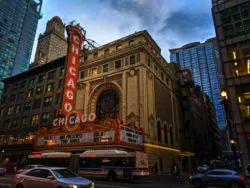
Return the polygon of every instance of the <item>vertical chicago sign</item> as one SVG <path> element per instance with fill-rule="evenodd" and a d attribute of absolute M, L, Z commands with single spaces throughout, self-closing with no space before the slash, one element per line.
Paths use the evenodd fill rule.
<path fill-rule="evenodd" d="M 66 28 L 68 36 L 68 48 L 67 57 L 65 63 L 65 74 L 64 89 L 62 103 L 61 109 L 61 113 L 65 115 L 73 110 L 75 104 L 76 90 L 78 74 L 79 61 L 79 57 L 81 52 L 81 48 L 82 44 L 85 39 L 85 31 L 78 25 L 68 25 Z"/>

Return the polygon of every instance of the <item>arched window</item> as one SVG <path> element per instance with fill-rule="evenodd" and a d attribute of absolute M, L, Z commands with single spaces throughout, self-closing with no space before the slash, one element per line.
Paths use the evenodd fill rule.
<path fill-rule="evenodd" d="M 170 129 L 170 144 L 173 144 L 173 131 L 171 126 Z"/>
<path fill-rule="evenodd" d="M 168 141 L 168 137 L 167 126 L 165 123 L 164 128 L 164 134 L 165 142 L 167 145 Z"/>
<path fill-rule="evenodd" d="M 161 142 L 161 125 L 159 121 L 157 123 L 157 131 L 158 141 Z"/>
<path fill-rule="evenodd" d="M 98 98 L 96 106 L 96 112 L 97 120 L 100 121 L 104 120 L 108 118 L 116 118 L 116 117 L 119 113 L 119 98 L 117 93 L 113 90 L 107 90 L 103 92 Z"/>

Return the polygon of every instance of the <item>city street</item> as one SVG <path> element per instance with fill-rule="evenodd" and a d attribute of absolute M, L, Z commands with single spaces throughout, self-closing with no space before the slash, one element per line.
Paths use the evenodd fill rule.
<path fill-rule="evenodd" d="M 157 188 L 184 188 L 189 186 L 183 181 L 167 176 L 162 176 L 162 177 L 147 179 L 147 180 L 127 181 L 121 181 L 111 182 L 103 180 L 92 180 L 95 182 L 96 188 Z M 6 175 L 2 177 L 0 177 L 0 188 L 6 188 L 10 187 L 11 183 L 11 180 L 12 176 Z"/>

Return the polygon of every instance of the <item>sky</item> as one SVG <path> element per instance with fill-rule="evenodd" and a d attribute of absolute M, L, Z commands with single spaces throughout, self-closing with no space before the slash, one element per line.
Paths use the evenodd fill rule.
<path fill-rule="evenodd" d="M 43 0 L 42 12 L 43 16 L 39 21 L 31 59 L 33 62 L 39 34 L 45 31 L 47 21 L 56 16 L 60 16 L 66 25 L 71 21 L 74 20 L 82 26 L 86 31 L 86 38 L 91 39 L 98 43 L 99 45 L 103 45 L 138 31 L 147 30 L 162 50 L 161 55 L 169 62 L 169 49 L 180 47 L 191 42 L 203 42 L 207 39 L 215 36 L 212 16 L 211 11 L 211 0 Z"/>

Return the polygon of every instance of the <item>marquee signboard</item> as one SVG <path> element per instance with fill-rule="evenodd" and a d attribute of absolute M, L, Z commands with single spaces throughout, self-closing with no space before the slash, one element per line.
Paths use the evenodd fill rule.
<path fill-rule="evenodd" d="M 85 38 L 84 34 L 83 34 L 81 29 L 80 26 L 67 25 L 66 29 L 69 37 L 68 38 L 68 42 L 69 44 L 67 56 L 65 64 L 65 76 L 64 89 L 62 105 L 62 113 L 64 114 L 69 112 L 73 110 L 75 103 L 76 88 L 78 76 L 79 58 L 82 44 Z"/>
<path fill-rule="evenodd" d="M 64 127 L 63 122 L 69 121 L 76 122 L 73 119 L 69 120 L 65 120 L 63 121 L 59 119 L 54 119 L 54 126 L 50 129 L 45 128 L 47 127 L 42 127 L 38 130 L 36 140 L 35 146 L 38 147 L 68 146 L 71 145 L 85 145 L 108 144 L 123 144 L 137 146 L 143 146 L 143 134 L 142 130 L 136 127 L 130 126 L 129 124 L 125 125 L 120 125 L 118 119 L 107 119 L 100 123 L 93 122 L 89 122 L 81 123 L 83 122 L 73 123 L 73 128 L 69 128 L 67 123 Z M 74 114 L 75 112 L 74 110 L 68 114 Z"/>
<path fill-rule="evenodd" d="M 120 126 L 120 141 L 125 142 L 132 144 L 143 144 L 143 136 L 142 132 L 141 132 L 138 130 L 125 126 Z"/>
<path fill-rule="evenodd" d="M 37 146 L 41 146 L 46 145 L 50 146 L 53 145 L 57 145 L 74 144 L 93 143 L 106 142 L 110 142 L 114 141 L 114 130 L 110 130 L 112 131 L 95 132 L 83 133 L 79 133 L 67 135 L 68 134 L 49 136 L 43 136 L 38 138 L 37 142 Z"/>

